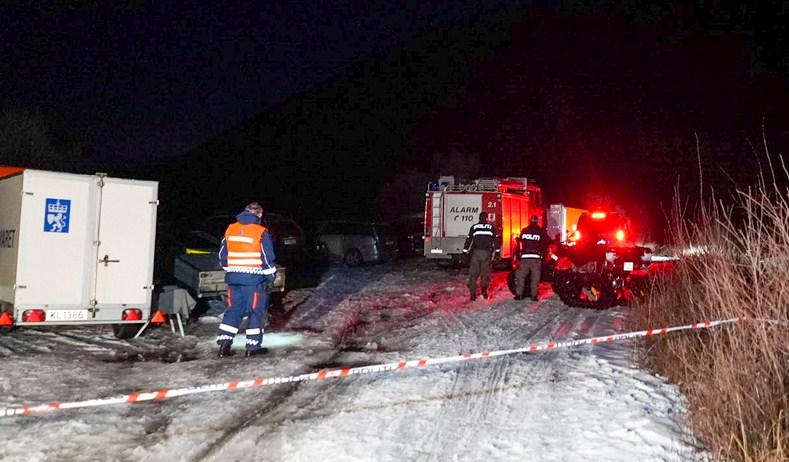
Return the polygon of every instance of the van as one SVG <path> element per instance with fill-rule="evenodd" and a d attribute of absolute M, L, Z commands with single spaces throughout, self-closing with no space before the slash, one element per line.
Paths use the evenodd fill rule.
<path fill-rule="evenodd" d="M 325 244 L 328 250 L 330 258 L 333 262 L 342 262 L 352 268 L 363 264 L 384 262 L 396 258 L 398 254 L 398 244 L 397 239 L 390 226 L 385 223 L 342 221 L 325 221 L 314 224 L 317 239 Z"/>

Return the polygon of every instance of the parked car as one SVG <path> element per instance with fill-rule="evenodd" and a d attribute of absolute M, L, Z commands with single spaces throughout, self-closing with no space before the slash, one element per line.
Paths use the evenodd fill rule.
<path fill-rule="evenodd" d="M 390 225 L 383 223 L 345 221 L 326 221 L 314 223 L 317 239 L 325 244 L 328 250 L 330 258 L 333 262 L 342 262 L 351 267 L 357 266 L 367 263 L 377 263 L 392 260 L 398 256 L 398 246 L 397 239 Z"/>
<path fill-rule="evenodd" d="M 226 294 L 225 272 L 220 265 L 218 256 L 219 248 L 214 239 L 208 238 L 202 232 L 192 231 L 185 233 L 179 237 L 171 233 L 160 231 L 157 237 L 156 274 L 158 284 L 162 285 L 173 284 L 185 288 L 197 300 L 213 298 L 220 298 Z M 284 292 L 286 279 L 286 267 L 277 264 L 277 275 L 273 285 L 274 292 Z"/>
<path fill-rule="evenodd" d="M 293 220 L 286 216 L 274 213 L 265 213 L 262 218 L 262 224 L 268 228 L 272 236 L 277 262 L 290 267 L 298 266 L 305 263 L 308 257 L 308 251 L 304 230 Z M 197 233 L 206 238 L 214 241 L 219 247 L 227 226 L 235 221 L 235 215 L 217 215 L 210 218 L 198 227 Z"/>
<path fill-rule="evenodd" d="M 207 239 L 199 233 L 195 232 L 188 232 L 180 233 L 167 228 L 163 229 L 160 228 L 157 232 L 156 243 L 156 251 L 154 269 L 154 280 L 156 284 L 162 285 L 175 284 L 176 281 L 174 277 L 175 269 L 174 264 L 177 256 L 187 254 L 192 255 L 209 254 L 216 255 L 218 250 L 217 244 L 213 238 Z"/>
<path fill-rule="evenodd" d="M 393 227 L 397 236 L 399 251 L 399 256 L 403 257 L 408 256 L 424 255 L 424 214 L 420 211 L 419 213 L 402 217 L 393 222 Z"/>

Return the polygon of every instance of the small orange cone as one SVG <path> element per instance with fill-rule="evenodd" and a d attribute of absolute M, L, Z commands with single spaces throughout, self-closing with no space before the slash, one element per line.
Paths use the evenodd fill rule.
<path fill-rule="evenodd" d="M 153 324 L 162 324 L 166 322 L 166 319 L 164 315 L 161 310 L 157 310 L 152 318 L 151 317 L 150 323 Z"/>
<path fill-rule="evenodd" d="M 0 326 L 4 327 L 9 326 L 13 326 L 13 320 L 11 316 L 10 316 L 8 312 L 2 312 L 2 314 L 0 314 Z"/>

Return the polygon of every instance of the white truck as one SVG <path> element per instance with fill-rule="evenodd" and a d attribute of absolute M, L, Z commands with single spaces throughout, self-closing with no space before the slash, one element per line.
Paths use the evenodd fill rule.
<path fill-rule="evenodd" d="M 0 327 L 99 324 L 111 324 L 117 337 L 126 338 L 133 336 L 150 315 L 156 223 L 158 183 L 108 177 L 104 174 L 82 175 L 16 168 L 0 167 Z"/>
<path fill-rule="evenodd" d="M 546 233 L 553 239 L 559 236 L 558 242 L 565 242 L 577 239 L 576 238 L 578 220 L 583 214 L 588 212 L 588 210 L 579 208 L 569 207 L 562 204 L 551 204 L 548 209 L 547 214 Z"/>

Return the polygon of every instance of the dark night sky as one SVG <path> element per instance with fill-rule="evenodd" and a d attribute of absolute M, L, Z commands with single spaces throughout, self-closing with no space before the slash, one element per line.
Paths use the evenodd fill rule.
<path fill-rule="evenodd" d="M 0 101 L 40 111 L 86 138 L 92 152 L 102 157 L 146 158 L 182 154 L 208 138 L 292 96 L 337 77 L 360 60 L 381 54 L 419 31 L 470 20 L 482 12 L 506 5 L 536 3 L 515 0 L 406 2 L 378 1 L 340 2 L 309 1 L 213 2 L 153 2 L 129 0 L 108 8 L 116 2 L 80 1 L 62 2 L 4 2 L 2 9 L 2 53 Z M 28 3 L 44 5 L 32 9 Z"/>
<path fill-rule="evenodd" d="M 300 2 L 250 2 L 245 5 L 126 1 L 112 8 L 96 1 L 44 2 L 40 8 L 21 1 L 3 3 L 0 73 L 0 105 L 26 108 L 44 114 L 55 130 L 83 140 L 86 153 L 103 163 L 136 161 L 142 167 L 169 162 L 169 181 L 198 185 L 187 191 L 172 188 L 170 196 L 205 202 L 205 210 L 239 203 L 251 197 L 270 199 L 286 212 L 305 215 L 357 213 L 364 216 L 383 215 L 378 204 L 400 205 L 399 213 L 418 208 L 425 179 L 448 173 L 488 176 L 526 175 L 542 182 L 550 201 L 581 201 L 587 193 L 608 194 L 634 212 L 645 208 L 654 221 L 679 178 L 693 192 L 697 181 L 696 135 L 707 182 L 721 189 L 751 181 L 758 162 L 749 143 L 760 144 L 762 125 L 774 153 L 786 153 L 789 146 L 789 45 L 786 32 L 789 8 L 785 2 L 731 2 L 566 1 Z M 232 185 L 219 193 L 199 186 L 216 180 L 217 171 L 227 172 L 234 161 L 244 166 L 242 191 Z M 180 155 L 192 155 L 188 170 Z M 322 184 L 321 198 L 309 191 Z"/>

